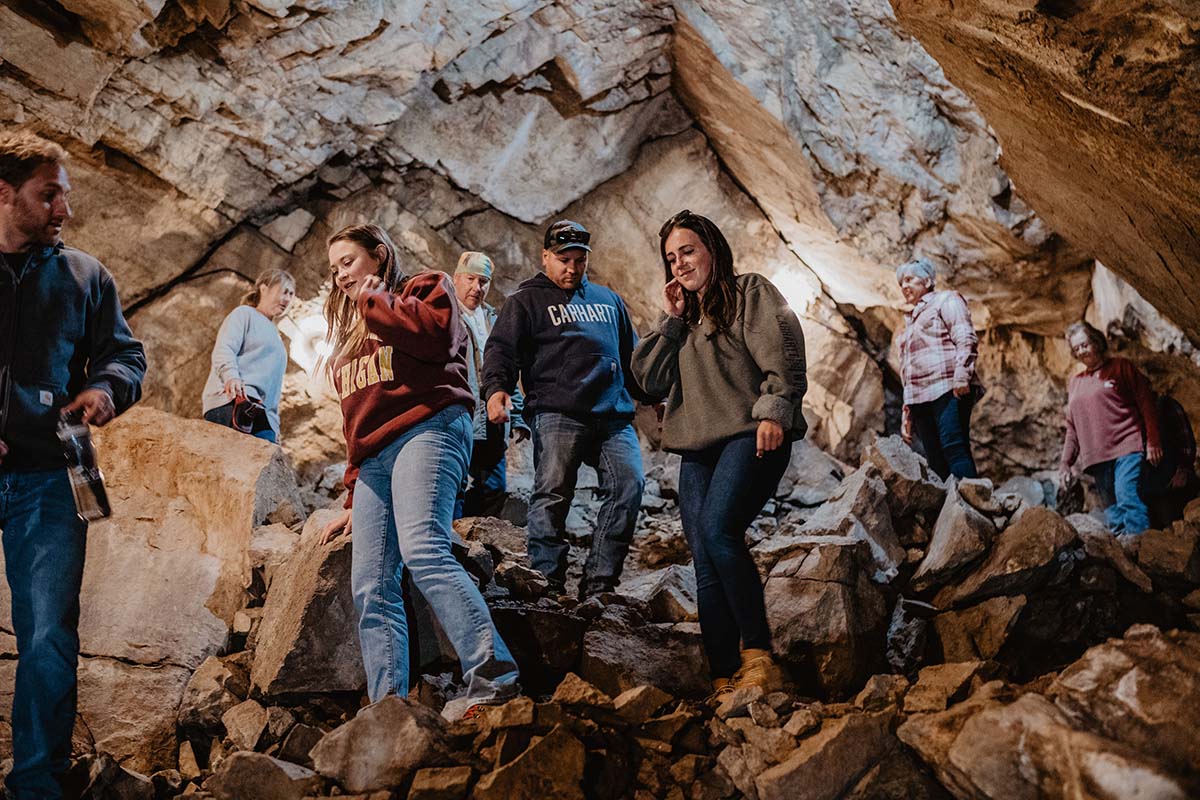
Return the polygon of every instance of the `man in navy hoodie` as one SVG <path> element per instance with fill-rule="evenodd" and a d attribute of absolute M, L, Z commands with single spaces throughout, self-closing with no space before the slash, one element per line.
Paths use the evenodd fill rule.
<path fill-rule="evenodd" d="M 79 600 L 88 525 L 77 516 L 63 450 L 55 432 L 60 412 L 78 413 L 84 422 L 101 427 L 138 400 L 146 367 L 145 352 L 126 324 L 112 277 L 95 258 L 61 244 L 59 233 L 71 215 L 65 153 L 59 146 L 28 133 L 0 134 L 0 523 L 18 655 L 11 722 L 14 764 L 6 780 L 9 798 L 62 798 L 59 779 L 68 767 L 76 705 Z"/>
<path fill-rule="evenodd" d="M 525 395 L 524 416 L 533 433 L 535 477 L 527 524 L 528 548 L 531 565 L 549 579 L 553 590 L 561 593 L 565 584 L 568 548 L 565 526 L 580 464 L 587 463 L 597 469 L 602 500 L 579 592 L 583 599 L 615 588 L 632 538 L 645 484 L 638 439 L 632 425 L 635 395 L 642 396 L 629 374 L 630 355 L 637 339 L 622 299 L 610 289 L 587 281 L 590 233 L 579 223 L 561 219 L 546 230 L 541 261 L 545 272 L 523 282 L 502 308 L 485 348 L 483 386 L 489 419 L 494 423 L 506 422 L 519 375 Z"/>

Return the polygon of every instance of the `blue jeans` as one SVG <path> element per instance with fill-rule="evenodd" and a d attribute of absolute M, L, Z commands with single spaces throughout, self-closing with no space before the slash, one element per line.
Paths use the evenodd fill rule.
<path fill-rule="evenodd" d="M 759 458 L 756 454 L 756 437 L 754 433 L 735 437 L 703 450 L 683 453 L 679 476 L 679 504 L 684 532 L 693 555 L 702 639 L 713 678 L 730 677 L 740 667 L 740 647 L 769 649 L 771 644 L 761 579 L 745 541 L 746 530 L 773 495 L 790 462 L 790 440 Z"/>
<path fill-rule="evenodd" d="M 407 430 L 378 454 L 363 461 L 354 491 L 352 513 L 352 593 L 359 616 L 359 637 L 367 677 L 368 695 L 372 703 L 389 694 L 407 696 L 409 685 L 409 637 L 402 590 L 403 569 L 408 566 L 414 584 L 430 606 L 459 657 L 468 698 L 481 702 L 503 699 L 517 694 L 518 667 L 495 627 L 478 587 L 451 553 L 451 518 L 455 497 L 465 476 L 472 435 L 469 412 L 456 404 Z"/>
<path fill-rule="evenodd" d="M 210 410 L 203 415 L 205 420 L 226 427 L 233 428 L 233 408 L 234 404 L 231 402 L 223 406 Z M 256 421 L 252 433 L 256 437 L 273 443 L 277 443 L 277 435 L 264 416 Z"/>
<path fill-rule="evenodd" d="M 569 546 L 565 536 L 566 519 L 574 494 L 579 466 L 585 462 L 597 469 L 601 503 L 580 590 L 582 596 L 610 590 L 618 583 L 635 528 L 645 482 L 639 443 L 631 423 L 623 419 L 594 418 L 585 420 L 557 412 L 538 412 L 531 422 L 535 467 L 534 485 L 527 520 L 528 549 L 531 565 L 556 585 L 565 582 Z"/>
<path fill-rule="evenodd" d="M 924 403 L 913 404 L 909 407 L 914 431 L 920 440 L 930 467 L 943 481 L 951 475 L 960 478 L 977 478 L 976 467 L 971 454 L 970 429 L 970 418 L 975 400 L 974 393 L 961 398 L 955 397 L 953 392 L 948 392 L 935 400 Z"/>
<path fill-rule="evenodd" d="M 11 721 L 13 732 L 14 764 L 6 782 L 11 798 L 62 798 L 62 792 L 55 778 L 69 767 L 72 728 L 75 720 L 77 683 L 79 599 L 85 556 L 87 524 L 78 518 L 66 469 L 45 471 L 0 473 L 0 525 L 12 604 L 12 620 L 19 653 Z"/>
<path fill-rule="evenodd" d="M 1139 487 L 1143 470 L 1144 460 L 1142 453 L 1138 452 L 1090 466 L 1085 470 L 1095 479 L 1097 489 L 1105 506 L 1104 512 L 1107 524 L 1114 533 L 1130 533 L 1139 534 L 1149 528 L 1149 513 L 1146 505 L 1139 493 Z"/>

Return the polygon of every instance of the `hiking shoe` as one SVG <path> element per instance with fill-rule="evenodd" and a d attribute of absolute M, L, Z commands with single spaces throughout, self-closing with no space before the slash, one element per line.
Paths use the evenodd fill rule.
<path fill-rule="evenodd" d="M 724 699 L 734 692 L 735 688 L 731 678 L 723 677 L 721 678 L 715 678 L 712 682 L 713 692 L 705 698 L 705 703 L 709 705 L 716 706 L 720 704 Z"/>
<path fill-rule="evenodd" d="M 766 693 L 781 690 L 784 684 L 784 677 L 782 669 L 778 666 L 769 650 L 749 648 L 741 650 L 741 666 L 731 679 L 734 690 L 750 686 L 758 686 Z"/>

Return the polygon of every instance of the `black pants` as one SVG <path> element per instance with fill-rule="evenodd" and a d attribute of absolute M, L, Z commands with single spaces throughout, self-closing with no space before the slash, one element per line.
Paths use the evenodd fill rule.
<path fill-rule="evenodd" d="M 959 478 L 977 478 L 976 467 L 971 454 L 970 429 L 970 418 L 975 400 L 974 392 L 960 398 L 950 391 L 933 401 L 910 405 L 910 414 L 914 431 L 921 442 L 931 469 L 943 480 L 952 475 Z"/>

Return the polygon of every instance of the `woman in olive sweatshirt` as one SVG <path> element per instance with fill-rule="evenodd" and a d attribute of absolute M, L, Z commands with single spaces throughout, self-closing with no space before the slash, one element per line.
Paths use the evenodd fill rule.
<path fill-rule="evenodd" d="M 759 274 L 735 275 L 731 249 L 713 221 L 685 210 L 671 218 L 660 230 L 660 252 L 664 266 L 663 314 L 656 328 L 638 343 L 630 365 L 634 376 L 648 394 L 666 399 L 662 438 L 664 449 L 682 454 L 679 478 L 679 502 L 684 531 L 694 558 L 701 630 L 717 697 L 742 686 L 758 685 L 769 691 L 779 688 L 783 675 L 773 659 L 762 584 L 744 539 L 746 530 L 771 497 L 790 461 L 790 444 L 808 430 L 800 408 L 807 384 L 803 336 L 799 321 L 775 286 Z"/>
<path fill-rule="evenodd" d="M 400 272 L 394 244 L 383 229 L 372 224 L 347 227 L 330 237 L 328 255 L 333 284 L 325 308 L 333 351 L 330 372 L 341 403 L 348 453 L 346 510 L 324 528 L 323 539 L 353 530 L 351 589 L 359 616 L 359 635 L 371 702 L 390 694 L 406 696 L 409 682 L 407 625 L 401 586 L 404 567 L 432 609 L 460 659 L 467 693 L 446 705 L 442 715 L 451 720 L 473 715 L 477 705 L 503 702 L 516 695 L 518 672 L 514 659 L 496 629 L 477 586 L 451 553 L 451 523 L 456 494 L 466 475 L 471 453 L 473 396 L 469 388 L 465 358 L 467 337 L 449 275 L 430 271 L 410 277 Z"/>

